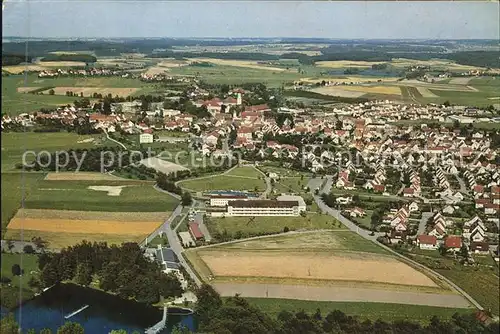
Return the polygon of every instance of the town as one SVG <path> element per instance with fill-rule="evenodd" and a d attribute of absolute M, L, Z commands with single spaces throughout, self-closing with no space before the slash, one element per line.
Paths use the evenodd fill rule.
<path fill-rule="evenodd" d="M 409 11 L 404 2 L 391 3 L 390 17 L 385 3 L 259 3 L 258 10 L 253 3 L 149 3 L 63 2 L 51 5 L 4 2 L 5 31 L 2 46 L 2 103 L 0 123 L 2 142 L 2 222 L 0 288 L 0 332 L 8 334 L 243 333 L 247 334 L 362 333 L 499 333 L 500 217 L 500 67 L 498 63 L 498 2 L 415 3 Z M 68 25 L 68 13 L 79 13 Z M 107 19 L 96 24 L 103 12 Z"/>

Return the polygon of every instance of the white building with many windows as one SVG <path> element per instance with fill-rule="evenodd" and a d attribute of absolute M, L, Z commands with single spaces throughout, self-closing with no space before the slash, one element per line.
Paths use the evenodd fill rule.
<path fill-rule="evenodd" d="M 289 201 L 267 200 L 236 200 L 228 203 L 226 212 L 224 214 L 228 216 L 299 216 L 301 211 L 298 201 Z"/>

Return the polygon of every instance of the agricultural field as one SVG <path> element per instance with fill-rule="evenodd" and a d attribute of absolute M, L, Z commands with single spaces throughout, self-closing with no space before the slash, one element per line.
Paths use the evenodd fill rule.
<path fill-rule="evenodd" d="M 77 243 L 84 239 L 88 241 L 106 241 L 110 243 L 119 243 L 134 241 L 139 242 L 143 240 L 159 226 L 169 214 L 168 212 L 149 212 L 138 215 L 137 212 L 108 212 L 86 211 L 20 209 L 8 225 L 6 239 L 18 239 L 22 236 L 26 241 L 37 235 L 48 242 L 50 248 L 62 248 Z"/>
<path fill-rule="evenodd" d="M 192 179 L 179 182 L 180 187 L 190 191 L 199 192 L 203 192 L 213 190 L 229 190 L 242 191 L 244 190 L 261 192 L 265 190 L 266 186 L 265 181 L 262 179 L 242 177 L 224 174 L 222 175 L 208 176 L 196 179 Z"/>
<path fill-rule="evenodd" d="M 93 90 L 102 94 L 106 88 L 111 89 L 125 88 L 134 89 L 133 94 L 142 94 L 155 93 L 156 89 L 154 84 L 142 82 L 137 79 L 130 79 L 118 77 L 89 77 L 85 78 L 77 77 L 40 78 L 35 74 L 28 74 L 26 75 L 13 75 L 2 78 L 2 113 L 6 114 L 15 115 L 26 112 L 32 112 L 37 111 L 41 108 L 52 108 L 73 103 L 76 97 L 69 97 L 62 95 L 49 95 L 48 90 L 55 87 L 71 88 L 76 91 L 80 87 Z M 23 92 L 30 89 L 25 87 L 33 87 L 33 90 L 46 88 L 47 93 L 39 94 L 22 93 L 18 91 L 20 87 Z M 62 90 L 62 94 L 65 94 L 66 90 Z"/>
<path fill-rule="evenodd" d="M 249 303 L 257 307 L 270 316 L 276 318 L 281 311 L 296 312 L 304 311 L 313 315 L 319 308 L 323 316 L 334 310 L 339 310 L 348 315 L 373 321 L 380 319 L 387 322 L 404 321 L 412 321 L 427 325 L 432 317 L 436 316 L 443 320 L 451 319 L 454 313 L 465 314 L 469 314 L 473 311 L 469 309 L 426 306 L 420 305 L 409 305 L 385 303 L 362 302 L 364 303 L 352 302 L 312 301 L 285 299 L 263 298 L 245 298 Z"/>
<path fill-rule="evenodd" d="M 263 62 L 256 61 L 234 60 L 219 59 L 213 58 L 194 58 L 189 61 L 196 62 L 206 62 L 217 65 L 228 66 L 242 67 L 254 69 L 273 71 L 281 72 L 287 70 L 285 68 L 277 67 L 273 67 L 268 65 L 269 61 L 261 61 Z M 295 71 L 297 70 L 292 70 Z"/>
<path fill-rule="evenodd" d="M 38 62 L 37 64 L 19 65 L 3 66 L 1 70 L 13 74 L 20 74 L 26 71 L 39 71 L 50 70 L 56 68 L 82 67 L 82 68 L 86 66 L 85 62 L 69 61 L 49 61 L 45 62 Z"/>
<path fill-rule="evenodd" d="M 277 233 L 283 232 L 286 226 L 290 230 L 296 230 L 331 229 L 340 228 L 342 225 L 334 218 L 328 215 L 325 215 L 314 212 L 310 212 L 304 217 L 300 216 L 294 217 L 228 217 L 221 218 L 217 217 L 210 217 L 207 221 L 207 227 L 211 232 L 220 234 L 226 232 L 229 236 L 233 237 L 240 233 L 243 237 L 250 236 Z"/>
<path fill-rule="evenodd" d="M 374 65 L 383 64 L 388 62 L 382 62 L 360 61 L 348 61 L 340 60 L 338 61 L 320 61 L 316 62 L 316 66 L 322 67 L 333 68 L 371 68 L 373 64 Z"/>
<path fill-rule="evenodd" d="M 2 132 L 1 136 L 2 144 L 1 158 L 2 162 L 1 167 L 2 172 L 10 171 L 15 169 L 15 165 L 22 162 L 22 157 L 25 151 L 33 151 L 38 152 L 43 151 L 54 152 L 59 150 L 72 149 L 80 149 L 96 147 L 102 145 L 104 135 L 79 135 L 74 133 L 62 132 L 53 133 L 17 132 L 12 132 L 6 133 Z M 33 160 L 33 155 L 31 154 L 25 158 Z"/>
<path fill-rule="evenodd" d="M 172 197 L 155 190 L 152 182 L 132 180 L 102 181 L 49 181 L 43 180 L 38 183 L 38 187 L 32 190 L 29 197 L 25 201 L 25 207 L 33 209 L 49 209 L 68 210 L 126 212 L 132 211 L 139 212 L 155 212 L 172 211 L 176 206 L 178 201 Z"/>

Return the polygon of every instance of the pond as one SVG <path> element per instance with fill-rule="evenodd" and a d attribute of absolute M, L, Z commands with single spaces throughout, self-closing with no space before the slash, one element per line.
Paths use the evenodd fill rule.
<path fill-rule="evenodd" d="M 120 298 L 94 289 L 81 287 L 73 284 L 58 284 L 12 311 L 20 324 L 24 333 L 32 328 L 38 331 L 44 328 L 49 328 L 55 333 L 57 329 L 67 321 L 80 323 L 85 328 L 85 333 L 96 334 L 107 334 L 114 329 L 123 329 L 130 333 L 137 331 L 143 334 L 145 329 L 152 326 L 161 320 L 163 313 L 161 309 Z M 196 329 L 195 319 L 193 315 L 168 315 L 167 326 L 161 333 L 170 333 L 174 326 L 181 324 L 192 330 Z M 66 319 L 65 317 L 87 305 L 85 309 Z M 7 314 L 3 310 L 2 315 Z"/>

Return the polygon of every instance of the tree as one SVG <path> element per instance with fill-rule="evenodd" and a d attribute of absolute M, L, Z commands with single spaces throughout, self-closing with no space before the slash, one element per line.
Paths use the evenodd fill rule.
<path fill-rule="evenodd" d="M 192 204 L 192 197 L 189 191 L 184 191 L 181 196 L 181 202 L 183 206 L 188 206 Z"/>
<path fill-rule="evenodd" d="M 34 254 L 35 252 L 35 248 L 34 250 L 33 246 L 28 244 L 29 245 L 25 245 L 23 249 L 24 253 L 29 254 Z"/>
<path fill-rule="evenodd" d="M 47 247 L 48 242 L 44 240 L 40 237 L 33 237 L 31 241 L 34 243 L 36 247 L 40 249 L 45 249 L 43 248 Z"/>
<path fill-rule="evenodd" d="M 14 242 L 12 240 L 8 240 L 7 243 L 7 244 L 9 251 L 13 251 L 12 250 L 14 247 Z"/>
<path fill-rule="evenodd" d="M 15 319 L 14 315 L 10 313 L 9 315 L 5 317 L 0 320 L 0 333 L 5 334 L 19 334 L 20 329 L 18 324 Z"/>
<path fill-rule="evenodd" d="M 71 322 L 67 322 L 57 330 L 57 334 L 84 334 L 84 328 L 78 323 Z"/>
<path fill-rule="evenodd" d="M 52 334 L 52 330 L 47 328 L 42 329 L 39 333 L 40 334 Z"/>
<path fill-rule="evenodd" d="M 197 315 L 201 325 L 209 323 L 211 317 L 215 315 L 222 306 L 222 300 L 219 294 L 215 291 L 213 287 L 207 284 L 203 284 L 196 293 L 197 299 L 198 300 L 195 309 Z"/>
<path fill-rule="evenodd" d="M 285 233 L 289 232 L 289 229 L 286 225 L 283 230 L 284 234 Z"/>
<path fill-rule="evenodd" d="M 20 268 L 19 264 L 13 264 L 11 268 L 12 275 L 15 276 L 20 276 L 22 274 L 21 267 Z"/>
<path fill-rule="evenodd" d="M 119 330 L 113 330 L 108 334 L 128 334 L 126 330 L 121 329 Z"/>
<path fill-rule="evenodd" d="M 91 283 L 92 279 L 92 273 L 89 262 L 84 262 L 79 264 L 78 264 L 75 277 L 74 278 L 75 282 L 80 285 L 87 286 Z"/>
<path fill-rule="evenodd" d="M 55 93 L 54 89 L 50 89 L 49 91 L 49 95 L 54 95 Z"/>

